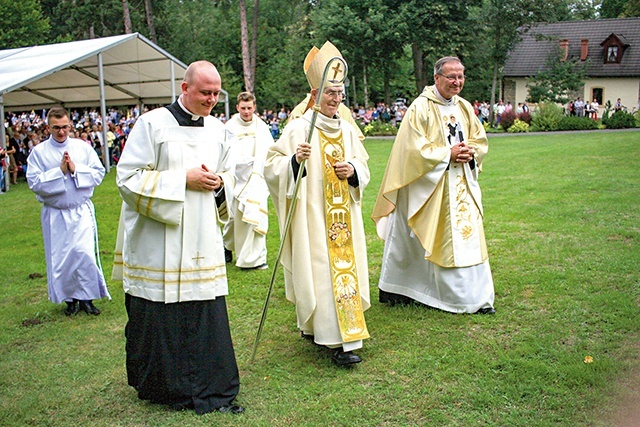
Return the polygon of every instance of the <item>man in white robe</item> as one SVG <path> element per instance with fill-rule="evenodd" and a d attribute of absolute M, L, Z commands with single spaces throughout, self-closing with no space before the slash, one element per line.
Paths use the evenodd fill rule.
<path fill-rule="evenodd" d="M 232 252 L 236 252 L 236 266 L 243 269 L 268 269 L 267 261 L 266 234 L 268 230 L 268 190 L 262 173 L 268 149 L 274 142 L 268 125 L 255 114 L 256 104 L 254 95 L 246 91 L 238 94 L 236 107 L 238 111 L 226 124 L 227 129 L 234 135 L 234 142 L 231 148 L 234 168 L 235 187 L 231 190 L 233 194 L 233 201 L 229 210 L 229 219 L 224 228 L 225 257 L 232 257 Z"/>
<path fill-rule="evenodd" d="M 245 409 L 232 403 L 239 391 L 239 376 L 229 326 L 225 297 L 228 292 L 221 228 L 225 220 L 229 195 L 224 190 L 226 184 L 233 189 L 233 178 L 228 172 L 232 167 L 229 154 L 230 140 L 223 124 L 210 115 L 221 91 L 221 76 L 210 62 L 196 61 L 186 69 L 180 98 L 170 106 L 153 110 L 140 116 L 130 134 L 117 167 L 117 183 L 123 201 L 114 265 L 114 279 L 122 279 L 126 297 L 125 303 L 129 320 L 125 327 L 128 383 L 137 390 L 139 398 L 171 406 L 177 409 L 192 408 L 199 414 L 215 411 L 242 413 Z"/>
<path fill-rule="evenodd" d="M 45 141 L 35 146 L 28 158 L 27 179 L 29 187 L 42 204 L 41 219 L 46 259 L 49 299 L 56 304 L 66 302 L 65 315 L 75 315 L 81 310 L 88 314 L 97 315 L 101 312 L 93 303 L 94 299 L 111 298 L 107 289 L 99 257 L 98 236 L 94 205 L 91 200 L 94 190 L 102 181 L 105 171 L 95 151 L 82 140 L 68 137 L 71 126 L 68 112 L 62 107 L 52 107 L 48 113 L 47 121 L 51 136 Z"/>
<path fill-rule="evenodd" d="M 307 75 L 319 112 L 310 144 L 306 142 L 313 116 L 312 110 L 288 124 L 279 140 L 270 148 L 264 170 L 270 193 L 275 205 L 282 234 L 297 179 L 301 181 L 289 232 L 280 238 L 285 238 L 281 262 L 284 268 L 286 297 L 296 305 L 297 325 L 305 338 L 332 349 L 332 361 L 341 367 L 360 362 L 361 358 L 352 351 L 362 347 L 363 340 L 369 337 L 363 312 L 370 307 L 367 255 L 361 208 L 362 196 L 370 178 L 367 162 L 368 155 L 355 130 L 336 114 L 342 97 L 344 68 L 342 63 L 330 60 L 341 53 L 328 41 L 322 49 L 309 52 L 313 57 Z M 318 90 L 327 62 L 333 67 L 322 93 Z"/>
<path fill-rule="evenodd" d="M 483 225 L 483 213 L 480 188 L 477 180 L 487 148 L 487 140 L 484 128 L 475 115 L 470 103 L 458 96 L 464 85 L 464 67 L 457 57 L 444 57 L 436 63 L 434 71 L 435 85 L 426 88 L 408 109 L 396 138 L 373 212 L 379 236 L 385 240 L 385 245 L 379 283 L 380 301 L 393 304 L 417 301 L 428 306 L 455 313 L 494 313 L 494 287 L 489 264 Z"/>

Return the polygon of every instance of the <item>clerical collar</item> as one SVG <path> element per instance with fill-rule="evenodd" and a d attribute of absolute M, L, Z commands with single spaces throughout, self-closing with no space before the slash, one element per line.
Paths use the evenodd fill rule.
<path fill-rule="evenodd" d="M 61 142 L 56 141 L 53 136 L 52 134 L 49 138 L 50 144 L 56 147 L 65 147 L 68 145 L 69 141 L 69 136 L 65 141 Z"/>
<path fill-rule="evenodd" d="M 434 85 L 433 87 L 434 93 L 439 100 L 446 106 L 449 106 L 454 105 L 454 97 L 455 95 L 450 98 L 451 99 L 446 99 L 441 95 L 437 89 L 438 88 Z"/>
<path fill-rule="evenodd" d="M 190 112 L 186 109 L 182 103 L 181 98 L 178 98 L 174 103 L 166 107 L 172 114 L 180 126 L 195 127 L 204 127 L 204 118 L 201 116 L 195 115 Z"/>

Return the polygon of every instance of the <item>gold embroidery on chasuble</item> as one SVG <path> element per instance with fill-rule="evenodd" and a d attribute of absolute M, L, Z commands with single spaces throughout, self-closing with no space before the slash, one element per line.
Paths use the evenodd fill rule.
<path fill-rule="evenodd" d="M 344 161 L 344 150 L 341 134 L 336 138 L 329 138 L 322 131 L 318 131 L 322 152 L 324 156 L 323 180 L 324 186 L 327 240 L 336 311 L 342 338 L 345 343 L 364 339 L 369 337 L 364 317 L 358 279 L 352 235 L 352 227 L 350 207 L 350 197 L 347 179 L 341 181 L 337 176 L 333 167 L 335 163 Z"/>
<path fill-rule="evenodd" d="M 472 212 L 470 208 L 473 201 L 469 195 L 467 181 L 465 176 L 463 173 L 456 176 L 455 189 L 456 187 L 455 202 L 455 208 L 454 217 L 456 229 L 457 229 L 464 240 L 468 240 L 474 233 L 474 221 L 472 216 Z"/>

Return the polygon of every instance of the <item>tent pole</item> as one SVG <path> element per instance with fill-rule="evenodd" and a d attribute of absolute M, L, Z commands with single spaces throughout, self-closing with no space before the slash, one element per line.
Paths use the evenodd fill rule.
<path fill-rule="evenodd" d="M 175 78 L 174 61 L 171 60 L 169 63 L 170 65 L 170 70 L 171 90 L 171 100 L 170 104 L 174 104 L 172 103 L 175 102 L 176 98 L 175 81 Z"/>
<path fill-rule="evenodd" d="M 6 132 L 4 124 L 5 116 L 3 97 L 4 96 L 0 95 L 0 116 L 2 117 L 3 123 L 0 127 L 0 146 L 2 149 L 6 149 Z M 10 183 L 10 179 L 8 171 L 8 167 L 4 175 L 5 185 L 6 191 L 10 190 L 9 189 Z"/>
<path fill-rule="evenodd" d="M 102 55 L 101 51 L 98 55 L 98 69 L 99 77 L 100 99 L 100 104 L 102 120 L 102 137 L 103 143 L 102 152 L 102 156 L 106 173 L 109 173 L 110 169 L 110 160 L 108 144 L 107 139 L 107 130 L 108 122 L 106 113 L 105 90 L 104 85 L 103 64 Z"/>

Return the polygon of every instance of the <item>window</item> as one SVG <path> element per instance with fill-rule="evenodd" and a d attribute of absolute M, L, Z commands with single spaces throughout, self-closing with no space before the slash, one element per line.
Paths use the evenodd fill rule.
<path fill-rule="evenodd" d="M 618 46 L 609 46 L 608 48 L 606 62 L 619 62 L 618 59 Z"/>
<path fill-rule="evenodd" d="M 598 102 L 598 104 L 603 105 L 603 88 L 592 88 L 592 95 L 590 99 L 590 102 L 594 100 Z"/>

